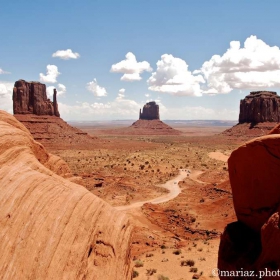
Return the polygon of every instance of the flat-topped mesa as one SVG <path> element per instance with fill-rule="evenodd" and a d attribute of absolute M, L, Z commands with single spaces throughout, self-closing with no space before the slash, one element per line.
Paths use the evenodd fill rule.
<path fill-rule="evenodd" d="M 56 95 L 58 94 L 54 88 L 53 101 L 47 98 L 46 89 L 46 85 L 39 82 L 28 82 L 24 80 L 19 80 L 15 82 L 13 90 L 13 108 L 14 114 L 24 114 L 47 115 L 60 117 L 58 107 Z"/>
<path fill-rule="evenodd" d="M 270 122 L 280 122 L 280 96 L 278 96 L 276 92 L 268 91 L 256 91 L 252 92 L 242 100 L 240 100 L 240 104 L 239 123 L 249 123 Z"/>
<path fill-rule="evenodd" d="M 153 101 L 145 104 L 143 108 L 143 109 L 142 113 L 140 108 L 140 110 L 139 119 L 144 120 L 150 120 L 159 119 L 159 105 L 157 105 L 155 101 Z"/>

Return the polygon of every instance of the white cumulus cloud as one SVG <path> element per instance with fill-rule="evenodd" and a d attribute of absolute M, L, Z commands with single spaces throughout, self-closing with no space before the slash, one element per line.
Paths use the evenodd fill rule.
<path fill-rule="evenodd" d="M 94 80 L 88 83 L 87 82 L 87 87 L 86 87 L 89 91 L 93 92 L 94 96 L 100 97 L 107 96 L 107 92 L 105 88 L 98 85 L 97 81 L 95 78 Z"/>
<path fill-rule="evenodd" d="M 11 113 L 13 112 L 13 107 L 12 96 L 14 84 L 9 82 L 0 81 L 0 109 L 8 112 Z"/>
<path fill-rule="evenodd" d="M 46 90 L 48 98 L 52 99 L 53 95 L 53 91 L 56 87 L 57 91 L 57 96 L 60 96 L 66 93 L 66 86 L 62 84 L 58 84 L 57 87 L 52 86 L 48 86 Z"/>
<path fill-rule="evenodd" d="M 10 72 L 4 71 L 4 70 L 0 68 L 0 74 L 10 74 Z"/>
<path fill-rule="evenodd" d="M 133 100 L 122 98 L 117 97 L 116 99 L 111 102 L 106 103 L 102 103 L 94 102 L 96 103 L 80 102 L 76 102 L 76 105 L 68 105 L 63 103 L 59 103 L 59 109 L 61 114 L 63 118 L 73 120 L 88 120 L 97 119 L 101 120 L 110 119 L 122 119 L 133 118 L 137 119 L 139 115 L 139 110 L 142 106 Z"/>
<path fill-rule="evenodd" d="M 147 71 L 151 73 L 152 69 L 147 61 L 137 62 L 136 57 L 132 52 L 128 52 L 125 57 L 127 58 L 115 64 L 113 64 L 110 71 L 116 73 L 122 73 L 124 74 L 121 78 L 122 81 L 138 81 L 142 79 L 140 75 L 142 72 Z"/>
<path fill-rule="evenodd" d="M 117 99 L 123 99 L 125 96 L 124 92 L 125 94 L 125 89 L 123 88 L 119 90 L 118 94 Z"/>
<path fill-rule="evenodd" d="M 55 83 L 57 82 L 56 79 L 60 73 L 59 71 L 58 73 L 58 69 L 56 65 L 47 65 L 47 72 L 45 76 L 43 73 L 40 73 L 40 80 L 41 82 L 50 83 Z"/>
<path fill-rule="evenodd" d="M 238 40 L 230 42 L 230 47 L 222 56 L 218 55 L 214 55 L 209 61 L 205 61 L 200 70 L 193 71 L 196 74 L 203 74 L 207 82 L 207 89 L 203 92 L 209 94 L 228 93 L 234 89 L 263 89 L 280 86 L 280 52 L 279 47 L 275 46 L 271 47 L 255 36 L 251 36 L 245 40 L 243 48 Z"/>
<path fill-rule="evenodd" d="M 60 95 L 64 95 L 62 94 L 66 93 L 66 86 L 62 84 L 59 83 L 58 86 L 57 93 L 58 97 Z"/>
<path fill-rule="evenodd" d="M 163 93 L 168 93 L 173 95 L 177 95 L 184 96 L 182 95 L 195 96 L 202 96 L 200 84 L 205 82 L 202 75 L 194 75 L 188 70 L 188 66 L 186 62 L 179 58 L 174 57 L 170 54 L 165 54 L 160 57 L 162 58 L 157 63 L 157 68 L 156 72 L 153 72 L 151 76 L 147 81 L 150 90 Z"/>
<path fill-rule="evenodd" d="M 52 57 L 57 57 L 64 60 L 74 59 L 78 59 L 80 56 L 80 54 L 76 52 L 75 53 L 70 49 L 66 49 L 68 50 L 59 50 L 52 54 Z"/>

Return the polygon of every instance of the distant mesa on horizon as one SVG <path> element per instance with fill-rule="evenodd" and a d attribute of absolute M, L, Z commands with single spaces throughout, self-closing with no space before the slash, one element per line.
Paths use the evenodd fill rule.
<path fill-rule="evenodd" d="M 140 120 L 149 120 L 160 119 L 159 112 L 159 105 L 157 105 L 155 101 L 151 101 L 151 102 L 146 103 L 143 108 L 143 110 L 142 112 L 140 108 L 139 119 Z"/>
<path fill-rule="evenodd" d="M 182 133 L 181 131 L 174 129 L 160 120 L 159 107 L 159 105 L 154 101 L 152 101 L 147 103 L 143 106 L 143 110 L 140 109 L 139 118 L 139 120 L 138 120 L 131 125 L 128 129 L 132 129 L 127 131 L 125 131 L 129 134 L 156 135 L 178 135 Z"/>
<path fill-rule="evenodd" d="M 276 92 L 272 91 L 253 91 L 243 99 L 240 101 L 240 105 L 239 120 L 238 124 L 227 130 L 222 133 L 223 135 L 237 137 L 256 137 L 268 134 L 278 123 L 280 120 L 280 96 Z"/>
<path fill-rule="evenodd" d="M 47 98 L 46 85 L 39 82 L 33 82 L 35 81 L 28 82 L 22 79 L 15 82 L 13 90 L 13 110 L 14 114 L 24 114 L 47 115 L 61 117 L 58 110 L 57 97 L 57 92 L 54 88 L 53 101 Z"/>

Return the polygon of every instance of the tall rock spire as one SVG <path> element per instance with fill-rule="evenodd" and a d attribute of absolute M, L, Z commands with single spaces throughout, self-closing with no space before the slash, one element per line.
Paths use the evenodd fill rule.
<path fill-rule="evenodd" d="M 60 117 L 59 111 L 58 111 L 57 96 L 57 91 L 56 89 L 52 90 L 54 91 L 53 96 L 53 100 L 54 114 L 55 116 Z"/>

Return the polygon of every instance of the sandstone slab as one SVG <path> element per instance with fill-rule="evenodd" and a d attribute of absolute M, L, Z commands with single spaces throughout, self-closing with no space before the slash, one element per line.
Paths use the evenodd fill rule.
<path fill-rule="evenodd" d="M 0 279 L 120 279 L 131 279 L 130 254 L 130 241 L 132 228 L 125 215 L 116 211 L 106 203 L 92 194 L 83 187 L 73 183 L 59 175 L 66 177 L 71 176 L 70 171 L 65 162 L 57 157 L 48 154 L 44 147 L 33 139 L 27 129 L 12 116 L 4 111 L 0 111 L 0 226 Z"/>

